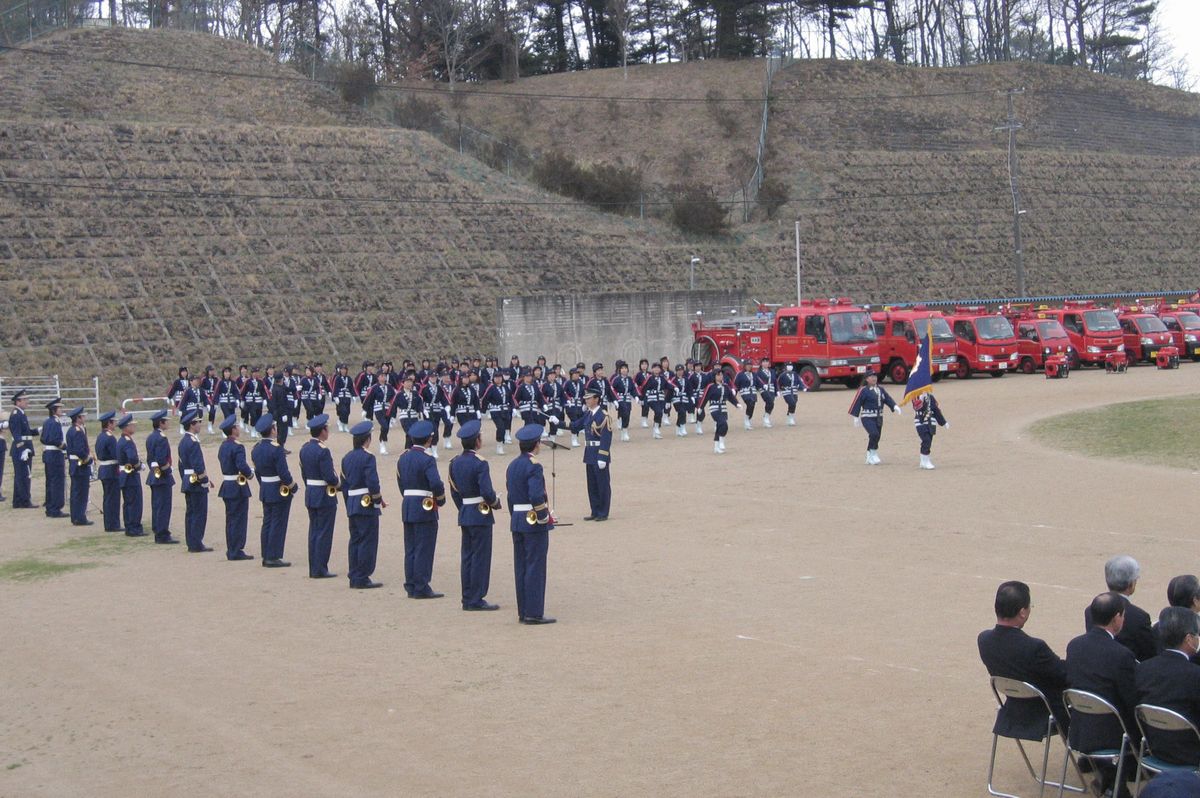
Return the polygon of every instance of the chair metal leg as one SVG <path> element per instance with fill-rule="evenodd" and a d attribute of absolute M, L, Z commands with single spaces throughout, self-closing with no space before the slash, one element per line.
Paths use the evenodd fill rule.
<path fill-rule="evenodd" d="M 987 787 L 989 794 L 998 798 L 1019 798 L 1021 797 L 1011 794 L 997 791 L 993 786 L 993 782 L 994 768 L 997 750 L 999 735 L 994 734 L 988 773 L 988 782 Z M 1024 752 L 1022 748 L 1022 754 L 1024 757 Z"/>

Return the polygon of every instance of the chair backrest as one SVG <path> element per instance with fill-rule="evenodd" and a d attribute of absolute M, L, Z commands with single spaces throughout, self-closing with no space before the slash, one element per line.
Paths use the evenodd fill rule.
<path fill-rule="evenodd" d="M 1045 696 L 1039 689 L 1032 684 L 1015 679 L 996 676 L 991 676 L 991 685 L 998 702 L 1002 704 L 1008 699 L 1040 699 L 1047 707 L 1049 712 L 1049 706 Z M 1000 698 L 1003 694 L 1004 699 Z"/>
<path fill-rule="evenodd" d="M 1200 730 L 1182 714 L 1166 708 L 1147 704 L 1140 704 L 1135 709 L 1136 719 L 1144 734 L 1147 727 L 1160 731 L 1181 732 L 1190 730 L 1200 741 Z"/>
<path fill-rule="evenodd" d="M 1064 705 L 1069 712 L 1075 712 L 1094 716 L 1111 715 L 1120 723 L 1123 734 L 1128 738 L 1128 729 L 1126 729 L 1120 713 L 1115 706 L 1099 695 L 1078 689 L 1068 689 L 1063 692 L 1063 699 Z"/>

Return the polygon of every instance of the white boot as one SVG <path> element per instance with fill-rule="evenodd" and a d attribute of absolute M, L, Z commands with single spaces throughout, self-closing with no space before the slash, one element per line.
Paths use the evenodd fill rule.
<path fill-rule="evenodd" d="M 655 424 L 653 430 L 653 439 L 662 439 L 661 429 L 659 424 Z"/>
<path fill-rule="evenodd" d="M 744 418 L 744 430 L 752 430 L 752 425 L 751 420 L 748 418 Z"/>
<path fill-rule="evenodd" d="M 431 455 L 435 460 L 439 459 L 438 451 L 436 445 L 434 445 L 429 450 Z"/>
<path fill-rule="evenodd" d="M 766 428 L 772 428 L 773 426 L 770 416 L 763 416 L 763 426 Z"/>
<path fill-rule="evenodd" d="M 935 465 L 931 462 L 930 455 L 921 455 L 920 460 L 920 469 L 931 470 L 935 469 Z"/>
<path fill-rule="evenodd" d="M 700 422 L 696 422 L 695 427 L 696 434 L 703 434 L 703 430 L 702 425 Z"/>
<path fill-rule="evenodd" d="M 719 441 L 714 441 L 713 452 L 717 454 L 722 454 L 722 449 Z"/>
<path fill-rule="evenodd" d="M 498 455 L 502 455 L 505 453 L 504 450 L 503 446 L 501 443 L 497 443 L 496 450 Z"/>
<path fill-rule="evenodd" d="M 571 448 L 578 448 L 580 445 L 577 434 L 572 432 L 571 437 Z"/>
<path fill-rule="evenodd" d="M 444 449 L 448 449 L 452 448 L 452 443 L 450 439 L 446 438 L 444 442 Z"/>
<path fill-rule="evenodd" d="M 207 424 L 207 434 L 212 435 L 214 431 L 213 429 L 213 425 L 211 422 Z"/>
<path fill-rule="evenodd" d="M 259 436 L 256 430 L 252 428 L 250 435 L 251 439 L 257 439 Z"/>
<path fill-rule="evenodd" d="M 676 427 L 676 437 L 685 437 L 687 434 L 686 428 L 681 425 Z"/>
<path fill-rule="evenodd" d="M 630 441 L 630 437 L 627 429 L 622 428 L 621 433 L 621 441 Z"/>
<path fill-rule="evenodd" d="M 556 429 L 553 435 L 554 438 L 559 438 L 563 434 L 563 430 L 561 428 L 557 429 Z"/>
<path fill-rule="evenodd" d="M 870 465 L 874 465 L 875 463 L 872 452 L 871 450 L 867 450 L 865 458 L 865 464 Z"/>
<path fill-rule="evenodd" d="M 380 455 L 387 455 L 388 451 L 386 445 L 386 443 L 381 441 L 380 444 Z"/>
<path fill-rule="evenodd" d="M 724 438 L 723 436 L 718 439 L 718 443 L 721 453 L 726 453 L 726 448 Z"/>
<path fill-rule="evenodd" d="M 878 454 L 878 450 L 869 450 L 869 455 L 871 459 L 871 464 L 876 465 L 883 463 Z"/>
<path fill-rule="evenodd" d="M 645 416 L 641 420 L 641 427 L 644 428 L 648 428 L 648 420 Z"/>
<path fill-rule="evenodd" d="M 795 426 L 796 424 L 794 414 L 789 413 L 787 416 L 787 426 Z"/>

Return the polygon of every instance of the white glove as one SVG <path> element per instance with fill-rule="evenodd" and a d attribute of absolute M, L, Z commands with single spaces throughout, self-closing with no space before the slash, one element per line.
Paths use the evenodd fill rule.
<path fill-rule="evenodd" d="M 949 422 L 946 422 L 943 426 L 943 428 L 948 430 L 950 427 L 950 426 Z"/>
<path fill-rule="evenodd" d="M 603 461 L 601 461 L 597 463 L 597 465 L 600 470 L 604 470 L 607 466 L 607 462 Z"/>
<path fill-rule="evenodd" d="M 30 449 L 27 448 L 23 450 L 21 458 L 22 462 L 27 462 L 31 458 L 32 452 Z"/>
<path fill-rule="evenodd" d="M 853 418 L 853 425 L 856 429 L 857 428 L 861 427 L 861 419 L 857 416 Z"/>
<path fill-rule="evenodd" d="M 893 412 L 897 415 L 903 415 L 902 410 L 898 405 L 893 407 Z"/>

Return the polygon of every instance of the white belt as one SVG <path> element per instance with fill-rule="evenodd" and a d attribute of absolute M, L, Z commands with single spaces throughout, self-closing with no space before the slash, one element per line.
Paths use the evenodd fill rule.
<path fill-rule="evenodd" d="M 233 475 L 223 475 L 223 481 L 230 482 L 237 481 L 241 475 L 239 474 L 235 474 Z"/>
<path fill-rule="evenodd" d="M 117 460 L 101 460 L 95 461 L 98 466 L 108 466 L 117 464 Z"/>
<path fill-rule="evenodd" d="M 280 476 L 260 476 L 259 478 L 260 482 L 265 483 L 273 483 L 280 482 L 281 479 Z"/>
<path fill-rule="evenodd" d="M 351 497 L 359 496 L 364 495 L 369 493 L 370 488 L 359 488 L 357 489 L 351 489 L 347 491 L 347 495 Z"/>
<path fill-rule="evenodd" d="M 463 505 L 474 505 L 483 503 L 484 500 L 482 496 L 476 497 L 464 498 L 461 500 Z"/>
<path fill-rule="evenodd" d="M 182 471 L 182 475 L 186 476 L 191 475 L 196 473 L 194 469 L 183 469 Z"/>
<path fill-rule="evenodd" d="M 408 497 L 432 497 L 433 495 L 432 491 L 422 490 L 403 490 L 403 496 Z"/>
<path fill-rule="evenodd" d="M 324 487 L 329 484 L 325 480 L 315 479 L 307 479 L 304 483 L 308 486 L 317 487 Z"/>
<path fill-rule="evenodd" d="M 152 468 L 157 468 L 160 464 L 156 462 L 152 462 L 148 465 Z M 190 473 L 185 471 L 184 473 Z"/>
<path fill-rule="evenodd" d="M 599 441 L 586 441 L 586 445 L 589 446 L 594 447 L 598 447 L 602 443 Z"/>
<path fill-rule="evenodd" d="M 514 504 L 512 508 L 514 512 L 524 512 L 533 510 L 533 504 Z"/>
<path fill-rule="evenodd" d="M 75 461 L 81 460 L 79 459 L 81 458 L 77 455 L 69 455 L 69 459 Z"/>
<path fill-rule="evenodd" d="M 29 435 L 31 436 L 21 436 L 18 440 L 26 442 L 29 442 L 33 440 L 33 436 Z"/>

